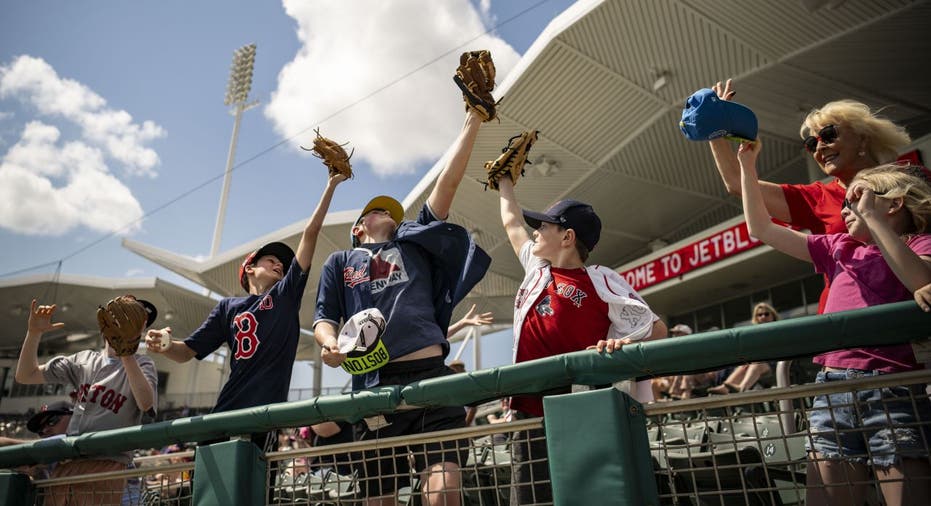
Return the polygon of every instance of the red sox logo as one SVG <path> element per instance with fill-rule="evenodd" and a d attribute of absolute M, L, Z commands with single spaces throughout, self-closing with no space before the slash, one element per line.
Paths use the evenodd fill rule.
<path fill-rule="evenodd" d="M 273 308 L 273 300 L 270 294 L 267 294 L 261 301 L 258 308 L 260 310 L 269 310 Z"/>

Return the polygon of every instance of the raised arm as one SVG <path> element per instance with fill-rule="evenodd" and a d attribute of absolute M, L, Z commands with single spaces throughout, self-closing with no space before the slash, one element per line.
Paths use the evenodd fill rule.
<path fill-rule="evenodd" d="M 428 199 L 429 206 L 437 218 L 446 219 L 454 197 L 464 175 L 482 119 L 474 112 L 470 110 L 467 114 L 461 131 L 454 144 L 452 153 L 444 169 L 439 176 Z"/>
<path fill-rule="evenodd" d="M 812 261 L 808 248 L 806 234 L 773 223 L 763 201 L 763 197 L 756 173 L 756 160 L 762 147 L 760 141 L 741 144 L 738 156 L 741 170 L 742 196 L 744 214 L 750 234 L 760 240 L 778 250 L 796 258 L 810 262 Z"/>
<path fill-rule="evenodd" d="M 931 282 L 931 258 L 918 255 L 913 251 L 907 245 L 890 225 L 885 216 L 886 213 L 907 213 L 901 198 L 891 199 L 891 208 L 886 206 L 878 207 L 878 198 L 870 188 L 855 183 L 848 191 L 848 200 L 856 194 L 856 203 L 850 210 L 867 225 L 873 240 L 880 249 L 885 260 L 896 276 L 910 291 L 915 292 Z"/>
<path fill-rule="evenodd" d="M 22 384 L 41 384 L 46 382 L 41 368 L 38 362 L 37 350 L 41 336 L 46 332 L 64 327 L 64 323 L 52 323 L 51 320 L 57 306 L 53 304 L 49 306 L 39 305 L 34 298 L 31 303 L 26 335 L 15 371 L 15 380 Z"/>
<path fill-rule="evenodd" d="M 329 177 L 327 184 L 313 213 L 304 230 L 296 252 L 296 258 L 303 272 L 309 271 L 314 253 L 318 236 L 323 224 L 324 219 L 328 211 L 335 189 L 338 184 L 347 178 L 343 175 L 334 171 Z"/>
<path fill-rule="evenodd" d="M 135 355 L 120 357 L 135 401 L 140 411 L 146 412 L 155 407 L 155 391 L 153 385 L 149 382 L 136 359 Z"/>
<path fill-rule="evenodd" d="M 503 177 L 498 181 L 499 187 L 500 213 L 503 225 L 514 252 L 519 256 L 522 246 L 531 239 L 524 226 L 522 211 L 517 202 L 512 181 L 507 177 Z"/>
<path fill-rule="evenodd" d="M 741 197 L 741 175 L 740 166 L 737 155 L 731 146 L 731 142 L 723 137 L 709 141 L 709 143 L 716 167 L 729 194 Z M 763 202 L 769 215 L 785 222 L 790 222 L 791 216 L 781 185 L 764 181 L 759 181 Z M 731 100 L 736 93 L 732 82 L 729 78 L 724 84 L 717 82 L 712 88 L 722 100 Z"/>

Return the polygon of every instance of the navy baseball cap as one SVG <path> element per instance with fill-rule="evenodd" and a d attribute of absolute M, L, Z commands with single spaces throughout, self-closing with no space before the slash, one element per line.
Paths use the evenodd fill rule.
<path fill-rule="evenodd" d="M 533 229 L 539 228 L 542 222 L 557 224 L 567 229 L 572 228 L 575 232 L 576 236 L 591 252 L 599 241 L 601 228 L 601 220 L 590 205 L 576 200 L 566 199 L 555 203 L 542 213 L 526 210 L 522 211 L 525 222 Z"/>
<path fill-rule="evenodd" d="M 246 292 L 249 292 L 248 282 L 245 269 L 247 266 L 254 265 L 257 260 L 266 255 L 273 255 L 281 262 L 284 267 L 284 271 L 286 274 L 290 266 L 295 255 L 294 251 L 287 245 L 281 242 L 271 242 L 246 256 L 239 269 L 239 276 L 240 284 Z"/>
<path fill-rule="evenodd" d="M 722 137 L 743 141 L 752 141 L 757 138 L 758 130 L 758 124 L 757 119 L 753 111 L 741 104 L 720 99 L 712 89 L 704 88 L 696 92 L 687 99 L 679 125 L 681 130 L 689 140 L 698 141 L 706 141 Z"/>
<path fill-rule="evenodd" d="M 73 412 L 71 403 L 66 401 L 57 401 L 46 405 L 43 405 L 39 412 L 34 415 L 28 420 L 26 425 L 28 430 L 34 433 L 38 433 L 45 425 L 48 418 L 52 416 L 61 415 L 71 415 Z"/>

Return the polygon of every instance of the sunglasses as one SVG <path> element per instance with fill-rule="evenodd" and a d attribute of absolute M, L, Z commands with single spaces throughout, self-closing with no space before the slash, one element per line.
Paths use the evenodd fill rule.
<path fill-rule="evenodd" d="M 805 148 L 809 153 L 815 153 L 819 141 L 825 144 L 833 143 L 838 137 L 837 127 L 834 125 L 827 125 L 820 130 L 816 136 L 808 136 L 802 141 Z"/>
<path fill-rule="evenodd" d="M 758 318 L 767 317 L 771 316 L 771 313 L 769 312 L 759 312 L 761 313 L 757 313 L 756 316 Z"/>
<path fill-rule="evenodd" d="M 41 434 L 45 432 L 46 430 L 51 428 L 57 424 L 61 421 L 62 417 L 61 415 L 54 415 L 47 418 L 40 428 L 38 432 Z"/>
<path fill-rule="evenodd" d="M 856 201 L 851 201 L 846 198 L 842 200 L 842 209 L 847 208 L 847 209 L 851 209 L 853 205 L 854 205 Z M 881 192 L 874 192 L 875 197 L 876 196 L 880 196 L 885 195 L 885 191 Z"/>

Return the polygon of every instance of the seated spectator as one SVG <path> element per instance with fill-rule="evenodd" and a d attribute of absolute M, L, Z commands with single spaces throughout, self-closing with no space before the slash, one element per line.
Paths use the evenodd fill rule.
<path fill-rule="evenodd" d="M 145 500 L 160 503 L 172 499 L 179 499 L 191 496 L 191 470 L 162 472 L 147 476 Z M 189 462 L 193 459 L 189 457 L 174 455 L 189 451 L 184 445 L 173 444 L 164 448 L 160 453 L 164 455 L 173 455 L 167 459 L 167 465 Z"/>
<path fill-rule="evenodd" d="M 677 381 L 672 384 L 669 391 L 669 396 L 675 399 L 685 399 L 692 398 L 695 393 L 695 390 L 715 384 L 715 379 L 719 376 L 720 371 L 711 371 L 695 374 L 678 376 Z M 720 330 L 716 325 L 704 330 L 704 332 L 711 332 Z"/>
<path fill-rule="evenodd" d="M 27 429 L 42 438 L 60 437 L 64 436 L 72 414 L 71 404 L 65 401 L 58 401 L 41 407 L 39 412 L 31 416 L 26 423 Z M 18 467 L 17 471 L 28 475 L 34 479 L 47 479 L 56 463 Z M 7 437 L 0 437 L 0 446 L 5 446 L 28 443 L 35 441 L 34 439 L 23 439 Z"/>
<path fill-rule="evenodd" d="M 354 441 L 354 429 L 352 423 L 341 421 L 327 421 L 310 426 L 310 430 L 313 434 L 312 439 L 314 447 L 350 443 Z M 335 470 L 339 475 L 346 476 L 351 475 L 353 470 L 350 464 L 350 455 L 346 452 L 330 455 L 322 455 L 316 458 L 311 467 L 313 473 L 325 479 L 331 473 Z"/>
<path fill-rule="evenodd" d="M 651 379 L 651 386 L 653 390 L 653 396 L 655 400 L 662 400 L 671 395 L 672 391 L 680 392 L 684 385 L 683 381 L 685 376 L 681 375 L 670 376 Z M 670 328 L 668 333 L 669 337 L 677 337 L 692 334 L 692 329 L 687 325 L 679 323 Z"/>
<path fill-rule="evenodd" d="M 732 392 L 741 392 L 751 389 L 761 378 L 771 374 L 775 369 L 775 362 L 758 362 L 736 366 L 732 369 L 724 369 L 730 371 L 717 385 L 708 389 L 707 393 L 720 395 Z M 778 312 L 769 303 L 761 302 L 754 307 L 751 323 L 755 325 L 779 320 Z"/>

